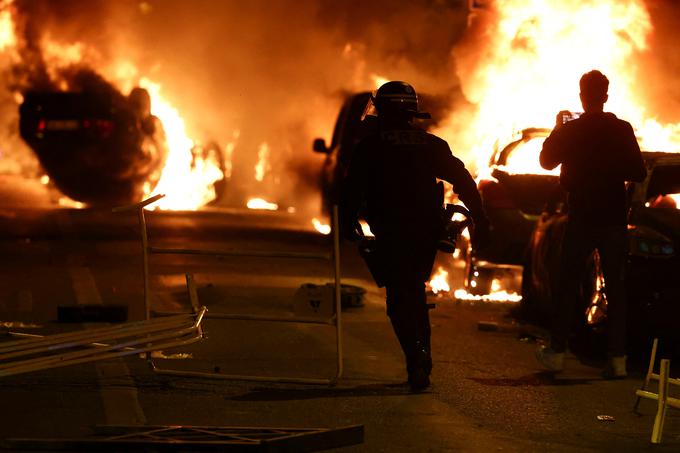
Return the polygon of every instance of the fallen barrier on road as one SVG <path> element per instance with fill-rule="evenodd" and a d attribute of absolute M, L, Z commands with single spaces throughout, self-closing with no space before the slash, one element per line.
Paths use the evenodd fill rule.
<path fill-rule="evenodd" d="M 104 426 L 94 426 L 94 436 L 82 438 L 13 438 L 0 441 L 0 447 L 15 450 L 86 451 L 207 451 L 238 452 L 310 452 L 361 444 L 364 440 L 364 425 L 355 425 L 338 428 L 233 427 L 223 426 Z"/>
<path fill-rule="evenodd" d="M 195 313 L 178 315 L 91 329 L 86 329 L 73 332 L 45 336 L 14 332 L 7 332 L 11 336 L 21 339 L 0 343 L 0 377 L 21 374 L 36 371 L 109 359 L 192 344 L 203 338 L 202 321 L 208 308 L 202 307 Z"/>
<path fill-rule="evenodd" d="M 113 212 L 136 211 L 139 222 L 139 231 L 142 248 L 143 262 L 144 299 L 146 318 L 150 319 L 151 292 L 149 274 L 149 257 L 153 254 L 191 255 L 219 257 L 245 257 L 285 259 L 322 260 L 331 261 L 333 272 L 333 298 L 330 316 L 324 319 L 309 317 L 293 317 L 222 313 L 210 311 L 207 316 L 214 318 L 233 320 L 330 325 L 335 327 L 336 339 L 336 373 L 330 378 L 312 378 L 288 376 L 263 376 L 222 374 L 217 372 L 206 372 L 164 369 L 157 367 L 150 356 L 148 359 L 151 367 L 156 373 L 177 376 L 235 380 L 308 384 L 335 385 L 343 373 L 342 323 L 341 314 L 341 278 L 340 273 L 338 208 L 334 205 L 332 216 L 332 253 L 311 253 L 287 251 L 240 250 L 215 250 L 153 247 L 149 245 L 148 235 L 144 209 L 166 195 L 159 194 L 136 204 L 114 208 Z M 191 304 L 195 308 L 198 304 L 198 297 L 192 274 L 186 274 Z"/>

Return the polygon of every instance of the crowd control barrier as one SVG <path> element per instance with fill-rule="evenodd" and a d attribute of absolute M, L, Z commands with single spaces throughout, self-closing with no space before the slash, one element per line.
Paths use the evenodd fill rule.
<path fill-rule="evenodd" d="M 680 379 L 670 377 L 670 360 L 666 359 L 661 359 L 660 364 L 660 370 L 658 374 L 654 372 L 654 368 L 658 346 L 658 338 L 654 338 L 648 369 L 641 389 L 636 391 L 637 398 L 634 409 L 636 412 L 641 398 L 651 399 L 657 401 L 657 412 L 652 430 L 651 443 L 661 443 L 666 413 L 668 407 L 680 409 L 680 399 L 669 396 L 670 385 L 675 385 L 680 386 Z M 647 389 L 651 380 L 658 380 L 658 393 L 651 392 Z"/>
<path fill-rule="evenodd" d="M 114 212 L 136 211 L 139 223 L 139 236 L 142 244 L 143 264 L 144 298 L 145 311 L 147 320 L 150 316 L 151 292 L 149 278 L 149 256 L 155 254 L 193 255 L 217 257 L 252 257 L 272 259 L 291 259 L 329 261 L 333 269 L 333 309 L 331 317 L 327 319 L 275 316 L 266 316 L 251 314 L 236 314 L 208 311 L 205 316 L 214 319 L 288 323 L 298 323 L 327 325 L 335 327 L 336 347 L 336 370 L 334 376 L 327 378 L 313 378 L 289 376 L 266 376 L 225 374 L 217 372 L 206 372 L 164 369 L 157 367 L 151 358 L 148 359 L 154 371 L 160 374 L 191 377 L 269 382 L 334 385 L 341 377 L 343 372 L 342 320 L 341 313 L 341 283 L 339 249 L 340 242 L 337 205 L 332 208 L 332 253 L 312 253 L 281 251 L 237 250 L 216 250 L 154 247 L 149 244 L 147 225 L 144 212 L 145 208 L 164 197 L 162 193 L 136 204 L 115 208 Z M 193 276 L 187 274 L 187 282 L 192 306 L 198 306 L 198 298 Z"/>
<path fill-rule="evenodd" d="M 93 328 L 72 332 L 45 336 L 22 333 L 9 332 L 19 340 L 0 343 L 0 377 L 78 364 L 111 359 L 136 354 L 188 345 L 203 339 L 201 323 L 207 309 L 202 306 L 197 312 L 97 328 Z"/>

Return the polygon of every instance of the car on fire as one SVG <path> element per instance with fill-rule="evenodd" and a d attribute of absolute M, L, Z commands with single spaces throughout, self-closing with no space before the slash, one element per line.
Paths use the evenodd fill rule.
<path fill-rule="evenodd" d="M 157 184 L 168 153 L 164 131 L 160 120 L 150 113 L 150 99 L 147 91 L 141 88 L 134 88 L 127 97 L 114 90 L 83 92 L 26 92 L 20 108 L 20 135 L 36 154 L 42 167 L 52 182 L 61 192 L 74 200 L 90 205 L 113 205 L 137 202 Z"/>
<path fill-rule="evenodd" d="M 627 286 L 629 330 L 633 338 L 645 338 L 653 335 L 678 337 L 677 321 L 680 317 L 680 193 L 680 154 L 643 152 L 643 158 L 648 170 L 647 178 L 641 183 L 630 183 L 627 187 L 630 205 L 628 232 L 629 244 L 627 263 Z M 526 318 L 545 323 L 549 318 L 556 291 L 562 240 L 567 225 L 564 200 L 546 205 L 532 233 L 523 278 L 523 296 L 520 309 Z M 581 300 L 577 307 L 579 316 L 574 316 L 574 326 L 585 325 L 598 329 L 606 318 L 606 284 L 600 268 L 599 256 L 595 250 L 589 261 L 588 272 L 584 273 L 581 289 Z"/>
<path fill-rule="evenodd" d="M 564 198 L 565 194 L 559 183 L 558 172 L 544 170 L 539 165 L 539 156 L 543 143 L 549 134 L 551 129 L 537 128 L 527 128 L 515 134 L 507 144 L 494 147 L 488 167 L 478 179 L 478 187 L 484 207 L 490 221 L 492 232 L 489 245 L 485 249 L 466 253 L 466 289 L 472 294 L 487 294 L 491 292 L 493 279 L 499 271 L 514 270 L 520 272 L 525 259 L 526 249 L 533 230 L 546 203 Z"/>

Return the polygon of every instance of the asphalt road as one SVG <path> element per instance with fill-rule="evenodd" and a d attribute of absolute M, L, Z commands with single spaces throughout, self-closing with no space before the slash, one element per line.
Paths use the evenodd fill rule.
<path fill-rule="evenodd" d="M 337 386 L 277 384 L 174 377 L 156 374 L 137 356 L 0 378 L 1 423 L 0 439 L 88 436 L 97 424 L 316 427 L 337 427 L 358 424 L 365 426 L 365 443 L 337 451 L 385 452 L 494 451 L 680 451 L 680 415 L 668 412 L 663 446 L 651 449 L 649 441 L 656 405 L 643 400 L 640 415 L 633 415 L 634 390 L 641 384 L 640 373 L 617 382 L 601 381 L 598 368 L 587 366 L 570 356 L 567 373 L 556 378 L 541 372 L 533 358 L 533 328 L 511 324 L 508 305 L 460 303 L 432 296 L 434 382 L 428 393 L 409 394 L 401 354 L 384 312 L 383 291 L 373 285 L 353 247 L 347 243 L 342 250 L 343 282 L 366 288 L 365 306 L 344 310 L 345 373 Z M 143 318 L 140 246 L 134 216 L 115 215 L 105 210 L 29 210 L 14 206 L 0 211 L 0 320 L 31 322 L 31 327 L 9 327 L 14 331 L 42 334 L 94 326 L 56 322 L 58 306 L 82 304 L 125 305 L 131 321 Z M 277 259 L 156 256 L 151 261 L 153 312 L 188 310 L 184 272 L 195 274 L 200 302 L 214 312 L 290 315 L 296 310 L 292 302 L 296 290 L 304 283 L 324 284 L 332 279 L 328 263 Z M 274 375 L 330 376 L 334 369 L 334 335 L 331 327 L 206 319 L 206 340 L 178 351 L 163 351 L 169 358 L 176 352 L 191 353 L 188 359 L 157 359 L 157 365 L 166 368 Z M 328 251 L 329 239 L 310 230 L 308 220 L 281 213 L 256 213 L 238 210 L 218 210 L 194 213 L 150 213 L 148 222 L 153 245 L 234 249 Z M 505 328 L 495 332 L 479 331 L 478 321 L 498 322 Z M 612 415 L 616 421 L 598 421 L 597 415 Z"/>

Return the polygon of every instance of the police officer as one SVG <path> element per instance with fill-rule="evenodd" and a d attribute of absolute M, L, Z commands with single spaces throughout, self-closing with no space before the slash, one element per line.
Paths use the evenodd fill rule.
<path fill-rule="evenodd" d="M 412 122 L 414 118 L 429 118 L 429 114 L 418 111 L 418 97 L 412 86 L 402 81 L 390 81 L 381 86 L 373 99 L 378 118 L 378 126 L 375 131 L 359 142 L 354 150 L 341 196 L 341 228 L 345 238 L 357 239 L 357 220 L 360 209 L 365 206 L 365 218 L 375 236 L 376 249 L 382 277 L 378 285 L 386 287 L 387 313 L 405 356 L 409 383 L 414 392 L 428 388 L 432 364 L 430 350 L 430 328 L 425 286 L 432 270 L 442 226 L 442 194 L 437 178 L 449 182 L 470 211 L 475 225 L 473 243 L 483 242 L 488 235 L 488 224 L 475 183 L 461 160 L 454 157 L 445 141 L 416 127 Z"/>
<path fill-rule="evenodd" d="M 541 166 L 550 170 L 561 164 L 560 184 L 568 191 L 568 221 L 563 241 L 560 267 L 559 294 L 556 299 L 550 347 L 540 347 L 536 354 L 539 361 L 551 371 L 562 371 L 573 306 L 579 298 L 579 287 L 587 268 L 588 259 L 596 248 L 599 252 L 608 304 L 607 315 L 609 361 L 603 373 L 606 378 L 622 378 L 626 376 L 626 303 L 624 277 L 627 243 L 627 230 L 626 181 L 642 181 L 647 173 L 633 129 L 630 124 L 603 110 L 608 97 L 608 79 L 600 72 L 596 70 L 584 74 L 580 80 L 580 97 L 584 112 L 578 119 L 563 121 L 570 112 L 559 112 L 556 126 L 544 143 L 540 158 Z"/>

